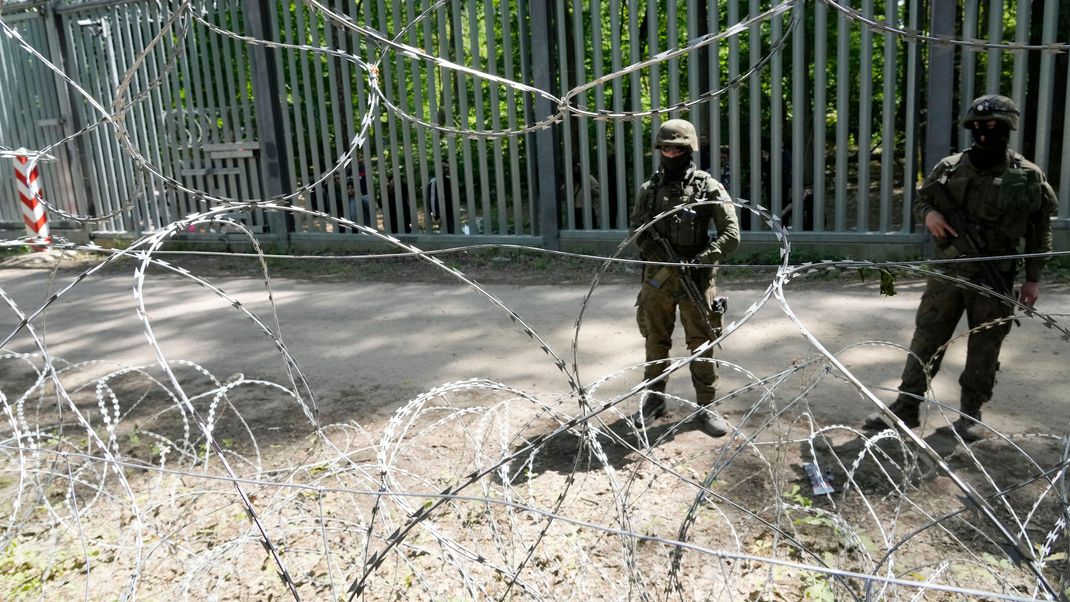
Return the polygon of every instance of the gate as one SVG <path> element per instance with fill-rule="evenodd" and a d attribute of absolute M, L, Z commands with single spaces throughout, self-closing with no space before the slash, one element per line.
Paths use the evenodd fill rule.
<path fill-rule="evenodd" d="M 39 60 L 16 46 L 10 37 L 0 34 L 0 151 L 22 148 L 42 150 L 62 139 L 68 130 L 69 107 L 57 91 L 61 86 L 55 73 L 44 68 Z M 86 198 L 74 184 L 80 173 L 77 150 L 69 143 L 54 147 L 40 165 L 43 197 L 49 204 L 69 214 L 85 214 Z M 41 55 L 49 56 L 56 52 L 58 40 L 53 24 L 32 11 L 2 16 L 6 23 Z M 21 231 L 21 212 L 11 161 L 0 159 L 0 221 L 16 223 L 16 229 Z M 50 219 L 54 227 L 63 225 L 63 219 L 53 214 Z"/>

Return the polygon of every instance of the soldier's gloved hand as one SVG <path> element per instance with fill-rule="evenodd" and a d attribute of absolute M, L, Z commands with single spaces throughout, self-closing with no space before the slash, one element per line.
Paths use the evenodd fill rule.
<path fill-rule="evenodd" d="M 705 264 L 715 264 L 720 262 L 724 255 L 720 251 L 714 250 L 707 250 L 696 257 L 696 263 Z"/>

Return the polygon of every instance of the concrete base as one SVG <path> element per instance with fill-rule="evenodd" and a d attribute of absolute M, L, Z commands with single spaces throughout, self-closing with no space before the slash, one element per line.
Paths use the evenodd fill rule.
<path fill-rule="evenodd" d="M 61 239 L 80 244 L 88 244 L 90 237 L 83 228 L 51 228 L 51 235 L 57 239 Z M 25 228 L 0 228 L 0 240 L 13 240 L 27 235 Z"/>
<path fill-rule="evenodd" d="M 927 257 L 929 242 L 922 233 L 881 233 L 789 232 L 788 241 L 792 255 L 802 260 L 827 259 L 906 260 Z M 384 239 L 362 234 L 343 235 L 308 233 L 293 233 L 286 244 L 281 244 L 272 234 L 256 234 L 257 240 L 268 252 L 311 253 L 398 252 L 400 248 Z M 543 239 L 537 236 L 407 234 L 395 236 L 400 241 L 424 250 L 436 250 L 484 245 L 507 245 L 545 247 Z M 560 231 L 559 249 L 563 251 L 608 256 L 614 254 L 630 233 L 620 230 L 571 231 Z M 247 238 L 234 234 L 183 234 L 166 246 L 170 248 L 239 252 L 250 252 L 253 247 Z M 733 255 L 741 260 L 766 255 L 774 258 L 785 243 L 768 231 L 744 231 L 742 244 Z M 137 238 L 126 233 L 93 233 L 92 241 L 104 247 L 126 247 Z M 1070 221 L 1056 219 L 1053 223 L 1054 250 L 1070 250 Z M 54 229 L 56 236 L 78 243 L 88 243 L 90 238 L 83 229 Z M 24 230 L 0 228 L 0 239 L 13 239 L 24 235 Z M 621 255 L 627 257 L 637 257 L 637 250 L 630 244 Z"/>

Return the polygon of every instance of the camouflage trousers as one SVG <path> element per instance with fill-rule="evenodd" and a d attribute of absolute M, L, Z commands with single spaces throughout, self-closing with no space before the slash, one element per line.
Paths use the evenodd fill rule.
<path fill-rule="evenodd" d="M 659 288 L 649 282 L 659 270 L 658 266 L 647 266 L 644 270 L 644 282 L 637 298 L 637 321 L 640 333 L 645 338 L 646 362 L 656 362 L 645 366 L 644 379 L 649 380 L 660 375 L 668 364 L 664 360 L 669 357 L 678 308 L 684 330 L 686 345 L 691 352 L 712 339 L 711 332 L 700 311 L 688 297 L 682 281 L 683 276 L 675 269 Z M 700 405 L 708 405 L 716 398 L 717 370 L 712 360 L 712 347 L 690 363 L 691 380 L 696 392 L 696 402 Z M 715 289 L 712 277 L 697 278 L 697 287 L 708 309 L 715 295 Z M 721 326 L 721 314 L 709 312 L 710 325 L 718 330 Z M 664 392 L 667 378 L 647 388 L 656 392 Z"/>
<path fill-rule="evenodd" d="M 950 340 L 964 311 L 969 329 L 997 320 L 990 327 L 970 333 L 968 337 L 965 368 L 959 379 L 962 405 L 978 408 L 992 397 L 1001 346 L 1011 327 L 1011 321 L 997 322 L 1013 314 L 1013 309 L 1005 303 L 941 278 L 931 277 L 928 281 L 916 314 L 914 334 L 910 346 L 913 355 L 908 357 L 903 373 L 900 391 L 921 397 L 926 392 L 926 377 L 923 365 L 930 363 L 929 370 L 933 378 L 938 371 L 944 354 L 935 355 L 937 351 Z M 916 398 L 901 394 L 901 400 L 916 402 Z"/>

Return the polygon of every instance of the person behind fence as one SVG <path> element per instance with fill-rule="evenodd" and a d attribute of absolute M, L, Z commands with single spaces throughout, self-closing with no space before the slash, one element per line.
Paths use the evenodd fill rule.
<path fill-rule="evenodd" d="M 1011 130 L 1017 129 L 1019 113 L 1013 100 L 1001 95 L 985 95 L 973 100 L 961 124 L 971 132 L 972 145 L 967 151 L 946 157 L 936 165 L 918 193 L 914 211 L 934 238 L 937 259 L 1015 255 L 1023 241 L 1025 254 L 1052 252 L 1051 215 L 1056 211 L 1057 199 L 1042 170 L 1008 147 Z M 981 407 L 992 398 L 1001 345 L 1012 326 L 1014 305 L 947 278 L 929 277 L 916 314 L 915 328 L 897 399 L 888 408 L 910 428 L 919 427 L 919 406 L 926 389 L 925 365 L 935 377 L 942 359 L 942 346 L 949 341 L 964 311 L 971 332 L 968 337 L 965 367 L 960 377 L 960 414 L 951 427 L 966 442 L 984 438 Z M 988 261 L 970 261 L 941 264 L 945 274 L 1011 296 L 1019 262 L 1011 258 Z M 1047 257 L 1026 257 L 1024 282 L 1016 299 L 1031 308 L 1038 299 L 1040 275 Z M 886 428 L 886 418 L 878 411 L 867 418 L 863 427 L 871 431 Z"/>
<path fill-rule="evenodd" d="M 694 126 L 686 120 L 672 119 L 662 124 L 656 135 L 655 151 L 660 151 L 658 171 L 641 186 L 629 221 L 633 232 L 651 222 L 655 216 L 678 207 L 682 208 L 654 222 L 636 238 L 643 261 L 678 263 L 682 266 L 644 265 L 643 282 L 636 302 L 638 327 L 644 339 L 647 364 L 643 377 L 647 382 L 661 375 L 667 364 L 678 309 L 684 329 L 686 345 L 691 352 L 719 336 L 725 300 L 715 297 L 713 265 L 737 247 L 740 237 L 738 222 L 727 192 L 719 182 L 692 162 L 692 154 L 700 150 Z M 690 363 L 691 378 L 699 408 L 694 420 L 711 436 L 724 436 L 731 427 L 706 407 L 715 400 L 718 376 L 711 347 Z M 667 412 L 664 394 L 667 382 L 665 378 L 647 386 L 641 410 L 630 418 L 637 427 L 643 428 Z M 722 202 L 689 206 L 703 201 Z M 716 229 L 715 237 L 710 235 L 711 223 Z"/>
<path fill-rule="evenodd" d="M 561 209 L 560 214 L 563 227 L 567 225 L 567 213 L 568 199 L 572 198 L 574 210 L 573 208 L 574 228 L 579 229 L 584 229 L 584 211 L 586 206 L 585 189 L 589 190 L 592 204 L 591 211 L 592 220 L 590 227 L 596 230 L 599 226 L 598 216 L 601 188 L 598 179 L 591 173 L 584 179 L 581 160 L 576 154 L 572 168 L 572 186 L 570 191 L 567 185 L 567 180 L 562 182 L 559 191 L 560 205 Z"/>
<path fill-rule="evenodd" d="M 358 206 L 362 220 L 360 223 L 367 225 L 371 224 L 371 216 L 370 201 L 366 192 L 362 192 L 358 198 L 356 187 L 352 178 L 348 178 L 346 185 L 346 193 L 349 215 L 351 220 L 358 221 Z M 363 170 L 360 175 L 362 182 L 361 189 L 366 191 L 366 186 L 363 181 L 364 175 Z"/>
<path fill-rule="evenodd" d="M 411 209 L 407 187 L 404 181 L 400 181 L 400 185 L 395 187 L 395 179 L 391 176 L 387 179 L 386 188 L 387 200 L 382 210 L 384 218 L 384 226 L 387 232 L 394 234 L 404 233 L 408 234 L 413 232 Z M 401 214 L 398 213 L 398 205 L 401 205 Z"/>
<path fill-rule="evenodd" d="M 440 231 L 451 234 L 456 233 L 456 219 L 453 205 L 449 166 L 446 162 L 441 167 L 441 179 L 433 176 L 428 181 L 425 187 L 425 205 L 434 221 L 440 221 Z"/>

